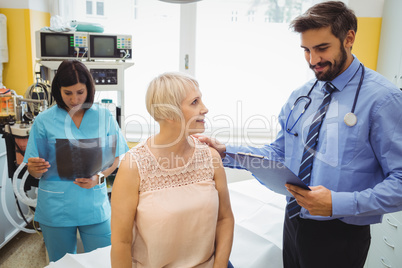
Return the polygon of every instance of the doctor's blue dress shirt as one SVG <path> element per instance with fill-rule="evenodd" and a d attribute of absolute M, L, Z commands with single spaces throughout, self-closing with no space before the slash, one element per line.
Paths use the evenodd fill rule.
<path fill-rule="evenodd" d="M 344 116 L 351 111 L 363 68 L 358 59 L 354 58 L 352 64 L 341 74 L 331 82 L 337 89 L 332 95 L 331 101 L 320 132 L 313 165 L 310 186 L 322 185 L 332 191 L 332 217 L 311 216 L 306 209 L 302 208 L 300 217 L 309 219 L 322 220 L 339 219 L 345 223 L 357 225 L 365 225 L 381 222 L 383 214 L 402 210 L 402 93 L 398 88 L 379 74 L 365 67 L 365 75 L 354 113 L 357 117 L 357 124 L 351 127 L 344 124 Z M 281 129 L 273 143 L 260 148 L 227 145 L 226 151 L 231 153 L 244 152 L 266 156 L 271 159 L 280 160 L 296 174 L 298 173 L 304 145 L 311 122 L 323 98 L 325 81 L 319 81 L 310 94 L 312 102 L 292 131 L 298 133 L 297 136 L 287 133 L 285 129 L 286 120 L 295 101 L 298 97 L 307 95 L 315 80 L 315 78 L 293 92 L 281 110 L 279 117 Z M 304 106 L 303 101 L 294 108 L 289 120 L 288 126 L 292 126 L 299 116 Z M 231 157 L 227 156 L 223 161 L 226 167 L 241 168 Z"/>
<path fill-rule="evenodd" d="M 51 227 L 63 227 L 89 225 L 100 223 L 108 220 L 111 216 L 110 203 L 108 199 L 106 183 L 86 189 L 74 184 L 72 179 L 61 179 L 58 174 L 56 160 L 56 139 L 68 139 L 72 144 L 81 139 L 95 139 L 100 141 L 96 146 L 102 147 L 102 151 L 110 152 L 108 140 L 112 140 L 116 147 L 114 157 L 118 157 L 128 151 L 128 146 L 113 115 L 106 109 L 94 103 L 84 114 L 80 127 L 78 129 L 65 109 L 60 108 L 56 105 L 39 114 L 36 118 L 31 130 L 24 160 L 25 164 L 30 157 L 41 157 L 48 161 L 51 166 L 48 171 L 44 173 L 39 182 L 37 205 L 35 213 L 35 221 Z M 93 159 L 103 157 L 97 153 L 86 157 Z M 86 159 L 75 159 L 84 163 Z M 107 166 L 101 169 L 105 170 Z"/>

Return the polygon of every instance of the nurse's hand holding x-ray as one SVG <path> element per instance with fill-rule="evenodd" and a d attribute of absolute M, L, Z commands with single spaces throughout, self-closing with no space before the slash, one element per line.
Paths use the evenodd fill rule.
<path fill-rule="evenodd" d="M 75 184 L 83 188 L 89 189 L 97 185 L 98 185 L 98 175 L 95 175 L 90 178 L 76 178 L 74 182 L 74 184 Z"/>
<path fill-rule="evenodd" d="M 28 172 L 34 177 L 39 179 L 42 175 L 44 173 L 48 171 L 48 168 L 50 168 L 50 164 L 45 159 L 37 157 L 32 157 L 28 159 L 28 165 L 27 163 Z"/>
<path fill-rule="evenodd" d="M 74 182 L 74 184 L 75 184 L 83 188 L 88 189 L 92 188 L 99 184 L 101 184 L 99 181 L 99 176 L 97 173 L 90 178 L 76 178 Z M 119 164 L 119 157 L 116 157 L 111 167 L 110 167 L 103 171 L 104 174 L 110 174 L 116 169 Z"/>
<path fill-rule="evenodd" d="M 28 159 L 28 170 L 31 175 L 39 179 L 43 174 L 43 173 L 47 172 L 50 167 L 50 166 L 49 162 L 42 158 L 37 157 L 33 157 Z M 83 188 L 89 189 L 97 185 L 98 185 L 99 181 L 98 175 L 95 175 L 90 178 L 76 178 L 74 182 L 74 184 L 75 184 Z"/>

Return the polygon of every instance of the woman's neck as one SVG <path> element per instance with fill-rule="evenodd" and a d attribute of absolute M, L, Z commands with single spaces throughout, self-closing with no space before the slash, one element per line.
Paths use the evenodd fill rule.
<path fill-rule="evenodd" d="M 68 111 L 68 113 L 70 116 L 72 120 L 78 129 L 80 127 L 85 111 L 86 110 L 81 109 L 80 110 L 74 111 Z"/>
<path fill-rule="evenodd" d="M 149 139 L 147 144 L 152 153 L 155 157 L 159 164 L 165 168 L 171 169 L 181 167 L 187 164 L 191 159 L 195 149 L 194 142 L 190 136 L 186 135 L 178 135 L 171 132 L 164 131 L 161 129 L 160 133 L 157 134 Z"/>
<path fill-rule="evenodd" d="M 181 135 L 176 133 L 168 132 L 162 130 L 150 139 L 150 147 L 159 151 L 164 151 L 178 155 L 182 155 L 184 154 L 193 148 L 193 141 L 190 136 L 182 134 Z"/>

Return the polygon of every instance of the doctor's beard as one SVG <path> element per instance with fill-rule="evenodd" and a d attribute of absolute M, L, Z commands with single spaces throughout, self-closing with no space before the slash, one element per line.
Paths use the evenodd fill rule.
<path fill-rule="evenodd" d="M 345 49 L 342 45 L 340 48 L 340 53 L 338 59 L 334 59 L 334 63 L 332 63 L 328 61 L 321 63 L 321 62 L 314 65 L 309 64 L 309 67 L 314 71 L 314 67 L 317 65 L 321 67 L 329 66 L 328 70 L 325 72 L 314 72 L 317 80 L 324 81 L 331 81 L 335 79 L 342 71 L 345 65 L 347 58 L 347 54 Z"/>

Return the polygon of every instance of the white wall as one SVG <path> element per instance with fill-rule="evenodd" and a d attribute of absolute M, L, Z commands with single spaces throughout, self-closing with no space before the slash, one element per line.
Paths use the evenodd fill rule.
<path fill-rule="evenodd" d="M 384 2 L 384 0 L 350 0 L 348 1 L 343 1 L 353 10 L 354 10 L 357 17 L 382 17 L 383 8 Z"/>
<path fill-rule="evenodd" d="M 16 1 L 4 0 L 0 0 L 0 8 L 8 8 L 25 9 L 29 9 L 46 12 L 49 12 L 49 4 L 57 0 L 20 0 Z"/>
<path fill-rule="evenodd" d="M 45 12 L 49 12 L 49 6 L 50 2 L 55 1 L 56 0 L 28 0 L 29 4 L 29 9 Z"/>
<path fill-rule="evenodd" d="M 0 0 L 0 7 L 3 8 L 28 8 L 29 4 L 29 0 L 12 1 L 8 0 Z"/>

